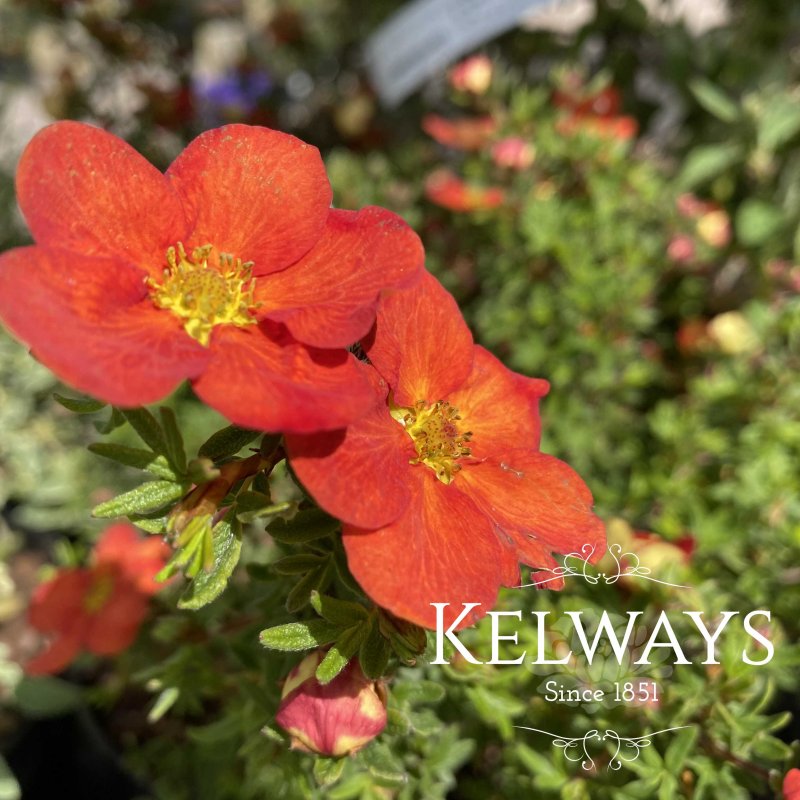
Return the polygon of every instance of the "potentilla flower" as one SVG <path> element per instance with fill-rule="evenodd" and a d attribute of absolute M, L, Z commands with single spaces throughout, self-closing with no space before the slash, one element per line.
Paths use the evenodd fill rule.
<path fill-rule="evenodd" d="M 62 671 L 83 649 L 98 655 L 113 655 L 127 648 L 132 643 L 147 612 L 149 596 L 164 586 L 155 581 L 155 576 L 163 566 L 170 552 L 168 547 L 157 537 L 142 538 L 130 524 L 120 523 L 109 527 L 95 546 L 90 565 L 86 567 L 61 569 L 49 580 L 39 586 L 32 597 L 27 617 L 32 627 L 53 637 L 48 647 L 25 666 L 29 674 L 50 674 Z"/>
<path fill-rule="evenodd" d="M 538 404 L 549 388 L 546 381 L 524 377 L 507 369 L 485 349 L 475 346 L 453 298 L 428 274 L 415 289 L 393 293 L 382 300 L 373 338 L 364 344 L 372 366 L 361 365 L 375 389 L 376 407 L 345 430 L 306 436 L 287 436 L 287 449 L 295 474 L 323 508 L 343 521 L 343 538 L 350 569 L 369 597 L 395 615 L 431 629 L 437 617 L 431 603 L 452 603 L 444 616 L 451 620 L 463 610 L 463 603 L 481 603 L 473 619 L 492 609 L 500 585 L 520 585 L 519 561 L 535 567 L 554 567 L 553 553 L 568 553 L 590 544 L 602 555 L 603 524 L 591 511 L 593 496 L 570 466 L 539 451 L 540 427 Z"/>
<path fill-rule="evenodd" d="M 336 757 L 354 754 L 383 731 L 387 721 L 385 693 L 381 684 L 364 676 L 356 658 L 352 660 L 339 675 L 326 685 L 320 684 L 313 675 L 326 654 L 322 651 L 316 651 L 306 657 L 287 677 L 282 690 L 282 699 L 276 718 L 277 723 L 290 734 L 293 749 Z"/>
<path fill-rule="evenodd" d="M 601 139 L 607 139 L 622 142 L 626 142 L 634 138 L 638 131 L 638 123 L 635 118 L 628 116 L 617 116 L 611 117 L 571 113 L 557 122 L 556 127 L 558 132 L 569 136 L 583 133 Z"/>
<path fill-rule="evenodd" d="M 443 168 L 434 171 L 427 177 L 424 187 L 426 197 L 433 203 L 453 211 L 460 212 L 491 210 L 503 204 L 505 200 L 505 193 L 500 187 L 483 187 L 467 183 L 449 170 Z"/>
<path fill-rule="evenodd" d="M 341 426 L 362 412 L 371 400 L 369 389 L 345 347 L 364 335 L 372 324 L 380 291 L 416 280 L 424 262 L 420 242 L 398 216 L 374 206 L 355 212 L 330 209 L 331 191 L 318 151 L 293 137 L 267 128 L 232 125 L 206 132 L 193 140 L 163 175 L 121 139 L 92 126 L 61 121 L 44 129 L 31 141 L 21 159 L 17 175 L 17 198 L 37 244 L 0 255 L 0 318 L 60 379 L 104 401 L 128 407 L 159 401 L 187 378 L 202 399 L 237 424 L 268 430 L 310 430 Z"/>
<path fill-rule="evenodd" d="M 495 164 L 500 167 L 522 171 L 531 167 L 535 159 L 535 148 L 531 143 L 520 137 L 512 136 L 500 140 L 494 143 L 491 148 L 491 156 Z"/>
<path fill-rule="evenodd" d="M 449 75 L 450 84 L 455 90 L 468 92 L 477 95 L 485 94 L 491 84 L 493 72 L 492 62 L 487 56 L 478 54 L 467 58 L 452 68 Z"/>
<path fill-rule="evenodd" d="M 422 129 L 438 143 L 454 149 L 469 151 L 479 151 L 486 147 L 497 130 L 497 121 L 491 116 L 450 119 L 429 113 L 422 119 Z"/>

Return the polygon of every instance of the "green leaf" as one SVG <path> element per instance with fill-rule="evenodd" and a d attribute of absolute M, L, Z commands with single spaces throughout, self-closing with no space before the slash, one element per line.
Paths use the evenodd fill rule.
<path fill-rule="evenodd" d="M 270 566 L 280 575 L 295 575 L 304 574 L 309 571 L 325 564 L 329 557 L 327 556 L 304 553 L 303 554 L 291 555 L 279 560 Z"/>
<path fill-rule="evenodd" d="M 346 758 L 318 758 L 314 761 L 313 770 L 313 774 L 316 781 L 321 787 L 330 787 L 340 779 L 346 765 Z"/>
<path fill-rule="evenodd" d="M 168 449 L 164 434 L 156 418 L 145 408 L 137 408 L 133 409 L 121 409 L 122 414 L 143 442 L 156 454 L 168 456 Z"/>
<path fill-rule="evenodd" d="M 694 148 L 687 156 L 678 179 L 680 186 L 686 189 L 694 188 L 713 179 L 742 160 L 744 155 L 742 148 L 737 143 L 728 143 L 725 144 L 702 145 Z"/>
<path fill-rule="evenodd" d="M 361 604 L 343 600 L 320 594 L 317 590 L 312 590 L 310 598 L 311 604 L 315 611 L 330 622 L 345 626 L 349 626 L 367 620 L 370 613 Z"/>
<path fill-rule="evenodd" d="M 367 677 L 376 680 L 383 676 L 387 668 L 392 649 L 388 639 L 382 635 L 375 619 L 373 619 L 368 632 L 363 641 L 359 650 L 359 662 L 362 670 Z"/>
<path fill-rule="evenodd" d="M 163 406 L 159 408 L 160 417 L 165 439 L 166 451 L 166 455 L 169 462 L 180 475 L 185 475 L 187 468 L 187 462 L 183 438 L 177 423 L 175 415 L 172 409 Z"/>
<path fill-rule="evenodd" d="M 188 486 L 168 481 L 154 481 L 147 482 L 136 488 L 98 505 L 92 511 L 92 516 L 100 518 L 110 518 L 133 514 L 145 514 L 149 512 L 158 510 L 170 502 L 178 499 L 186 493 Z"/>
<path fill-rule="evenodd" d="M 322 619 L 315 619 L 310 621 L 288 623 L 263 630 L 259 637 L 261 644 L 268 649 L 291 652 L 313 649 L 334 641 L 342 631 L 340 626 L 333 625 Z"/>
<path fill-rule="evenodd" d="M 112 407 L 109 417 L 106 422 L 96 421 L 93 424 L 98 433 L 105 435 L 109 434 L 114 430 L 125 424 L 125 419 L 119 409 Z"/>
<path fill-rule="evenodd" d="M 103 442 L 90 444 L 88 448 L 92 453 L 128 466 L 149 471 L 167 480 L 176 481 L 179 475 L 172 469 L 164 456 L 156 454 L 148 450 L 133 448 L 116 444 Z"/>
<path fill-rule="evenodd" d="M 709 81 L 703 78 L 699 78 L 689 82 L 689 89 L 703 108 L 722 121 L 729 123 L 735 123 L 740 118 L 740 110 L 738 105 L 728 97 L 724 91 Z"/>
<path fill-rule="evenodd" d="M 316 508 L 298 512 L 291 520 L 279 519 L 272 521 L 266 530 L 277 542 L 299 544 L 328 536 L 340 528 L 340 522 L 320 509 Z"/>
<path fill-rule="evenodd" d="M 392 788 L 401 786 L 408 781 L 408 776 L 401 761 L 394 755 L 388 745 L 382 742 L 373 742 L 361 753 L 361 759 L 373 777 L 380 785 Z"/>
<path fill-rule="evenodd" d="M 213 563 L 209 571 L 201 570 L 186 588 L 178 603 L 178 608 L 195 610 L 204 606 L 216 599 L 224 590 L 240 556 L 242 543 L 240 523 L 230 514 L 215 526 L 212 533 L 213 539 Z"/>
<path fill-rule="evenodd" d="M 325 685 L 334 679 L 347 665 L 351 659 L 358 651 L 366 632 L 366 625 L 355 625 L 343 631 L 317 668 L 315 675 L 320 684 Z"/>
<path fill-rule="evenodd" d="M 21 790 L 20 786 L 2 755 L 0 755 L 0 800 L 21 800 Z"/>
<path fill-rule="evenodd" d="M 202 444 L 198 451 L 198 456 L 216 461 L 235 455 L 244 447 L 253 441 L 259 436 L 260 432 L 231 425 L 215 433 Z"/>
<path fill-rule="evenodd" d="M 129 515 L 128 520 L 137 527 L 150 534 L 162 535 L 166 533 L 167 520 L 167 516 L 160 516 L 152 517 L 136 515 Z"/>
<path fill-rule="evenodd" d="M 763 244 L 782 228 L 784 221 L 783 212 L 770 203 L 755 199 L 747 199 L 741 205 L 736 217 L 736 230 L 738 237 L 743 244 L 755 247 Z"/>
<path fill-rule="evenodd" d="M 153 706 L 147 716 L 147 720 L 152 724 L 158 721 L 165 715 L 178 699 L 181 691 L 175 686 L 169 686 L 160 693 Z"/>
<path fill-rule="evenodd" d="M 800 105 L 795 98 L 788 95 L 783 95 L 773 98 L 766 106 L 758 125 L 757 139 L 759 147 L 771 152 L 775 151 L 795 137 L 800 131 Z"/>
<path fill-rule="evenodd" d="M 395 700 L 399 703 L 407 702 L 411 704 L 422 703 L 439 703 L 445 696 L 445 688 L 440 684 L 432 681 L 422 680 L 415 681 L 405 681 L 395 686 L 392 693 Z"/>
<path fill-rule="evenodd" d="M 693 726 L 689 728 L 675 732 L 671 741 L 665 752 L 664 761 L 667 771 L 673 774 L 678 774 L 691 754 L 695 747 L 698 736 L 698 729 Z"/>
<path fill-rule="evenodd" d="M 291 613 L 296 613 L 309 603 L 312 591 L 324 589 L 332 580 L 333 568 L 329 558 L 324 563 L 306 573 L 290 591 L 286 601 L 286 609 Z"/>
<path fill-rule="evenodd" d="M 293 507 L 290 502 L 273 503 L 270 497 L 266 494 L 254 491 L 246 491 L 238 494 L 236 500 L 236 516 L 242 522 L 246 523 L 262 517 L 271 516 L 284 512 Z"/>
<path fill-rule="evenodd" d="M 66 681 L 53 677 L 30 677 L 26 676 L 17 684 L 15 692 L 15 700 L 24 715 L 34 718 L 42 718 L 61 715 L 73 710 L 82 704 L 82 693 L 78 687 Z"/>
<path fill-rule="evenodd" d="M 71 412 L 79 414 L 85 414 L 94 413 L 103 409 L 107 404 L 88 397 L 68 397 L 57 393 L 53 393 L 53 397 L 58 403 Z"/>

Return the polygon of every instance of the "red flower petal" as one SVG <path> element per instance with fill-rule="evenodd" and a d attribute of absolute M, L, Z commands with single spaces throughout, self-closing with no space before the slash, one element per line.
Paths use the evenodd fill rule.
<path fill-rule="evenodd" d="M 332 210 L 322 237 L 309 253 L 290 268 L 258 282 L 258 299 L 263 303 L 258 315 L 284 322 L 293 336 L 304 343 L 321 347 L 345 347 L 366 335 L 374 321 L 379 294 L 382 289 L 403 287 L 417 279 L 424 267 L 424 251 L 417 235 L 400 217 L 382 208 L 369 207 L 357 212 Z"/>
<path fill-rule="evenodd" d="M 463 386 L 448 396 L 448 401 L 458 409 L 463 419 L 463 425 L 473 433 L 470 448 L 474 457 L 478 459 L 493 455 L 502 455 L 512 447 L 528 447 L 533 450 L 538 449 L 541 429 L 538 402 L 550 388 L 546 381 L 524 377 L 508 369 L 490 353 L 480 346 L 476 346 L 472 372 Z"/>
<path fill-rule="evenodd" d="M 450 119 L 433 114 L 428 114 L 422 120 L 422 128 L 429 136 L 442 145 L 456 149 L 468 151 L 479 151 L 487 145 L 498 128 L 498 124 L 495 119 L 490 116 L 476 117 L 463 117 L 459 119 Z"/>
<path fill-rule="evenodd" d="M 358 368 L 356 358 L 344 350 L 324 350 L 308 347 L 297 342 L 278 324 L 265 320 L 258 327 L 240 328 L 220 325 L 211 344 L 211 363 L 193 385 L 200 398 L 237 425 L 264 430 L 303 433 L 341 428 L 368 412 L 376 400 L 368 381 Z"/>
<path fill-rule="evenodd" d="M 782 789 L 785 800 L 800 800 L 800 769 L 792 768 L 786 774 L 783 783 Z"/>
<path fill-rule="evenodd" d="M 370 378 L 375 394 L 375 407 L 363 417 L 344 430 L 305 435 L 286 435 L 285 440 L 292 468 L 301 482 L 322 508 L 337 518 L 357 527 L 371 529 L 380 527 L 396 520 L 409 504 L 410 493 L 407 487 L 409 460 L 415 456 L 413 442 L 401 425 L 390 416 L 386 401 L 388 388 L 373 369 L 361 364 L 362 369 Z"/>
<path fill-rule="evenodd" d="M 96 127 L 72 121 L 61 121 L 46 127 L 33 138 L 22 155 L 17 172 L 17 188 L 19 203 L 35 240 L 40 244 L 66 249 L 87 256 L 97 256 L 123 260 L 160 273 L 167 247 L 186 235 L 187 225 L 181 202 L 165 177 L 123 140 Z"/>
<path fill-rule="evenodd" d="M 41 653 L 27 662 L 24 667 L 26 673 L 33 676 L 55 674 L 60 672 L 64 669 L 73 661 L 80 651 L 81 645 L 81 630 L 77 627 L 68 634 L 60 635 Z"/>
<path fill-rule="evenodd" d="M 117 523 L 106 529 L 92 551 L 95 565 L 105 565 L 112 564 L 122 572 L 126 579 L 144 594 L 154 594 L 166 585 L 154 580 L 156 574 L 161 570 L 170 554 L 170 549 L 161 538 L 154 536 L 142 537 L 134 526 L 126 523 Z"/>
<path fill-rule="evenodd" d="M 328 215 L 332 194 L 318 150 L 289 135 L 266 128 L 236 124 L 207 131 L 193 140 L 168 169 L 167 175 L 183 200 L 188 219 L 194 220 L 194 231 L 191 237 L 192 247 L 211 243 L 219 250 L 255 262 L 254 275 L 263 275 L 283 269 L 308 252 L 321 235 Z"/>
<path fill-rule="evenodd" d="M 458 474 L 454 483 L 475 502 L 480 509 L 494 520 L 506 535 L 506 542 L 516 553 L 516 559 L 532 566 L 550 566 L 555 563 L 551 554 L 578 551 L 586 544 L 595 546 L 597 561 L 602 555 L 605 533 L 603 522 L 592 513 L 592 495 L 585 483 L 567 464 L 551 456 L 525 448 L 509 451 L 503 459 L 491 458 L 481 463 L 469 465 Z"/>
<path fill-rule="evenodd" d="M 119 573 L 114 576 L 115 582 L 111 597 L 96 614 L 92 615 L 84 637 L 84 644 L 87 650 L 99 655 L 113 655 L 126 649 L 132 644 L 147 613 L 148 605 L 147 597 L 141 593 Z"/>
<path fill-rule="evenodd" d="M 313 676 L 303 682 L 283 699 L 275 721 L 292 736 L 296 747 L 323 755 L 336 757 L 353 754 L 382 732 L 387 722 L 386 709 L 371 681 L 364 676 L 355 658 L 339 675 L 326 685 L 319 684 Z"/>
<path fill-rule="evenodd" d="M 35 356 L 67 383 L 104 401 L 123 406 L 137 406 L 157 401 L 172 392 L 181 381 L 198 373 L 209 358 L 207 351 L 183 332 L 179 321 L 171 313 L 157 309 L 146 299 L 142 273 L 120 262 L 74 256 L 67 252 L 36 247 L 14 249 L 0 256 L 0 317 L 13 333 L 30 346 Z"/>
<path fill-rule="evenodd" d="M 472 367 L 474 349 L 471 334 L 453 298 L 431 274 L 425 273 L 418 284 L 410 289 L 387 294 L 380 303 L 374 337 L 366 344 L 369 358 L 391 387 L 395 404 L 401 406 L 411 406 L 418 401 L 435 402 L 444 399 L 466 379 Z"/>
<path fill-rule="evenodd" d="M 46 633 L 66 631 L 74 621 L 83 614 L 83 599 L 91 584 L 91 576 L 89 570 L 75 568 L 59 570 L 54 577 L 38 586 L 33 593 L 28 611 L 28 622 L 36 629 Z"/>
<path fill-rule="evenodd" d="M 510 553 L 501 546 L 487 517 L 453 484 L 446 486 L 437 479 L 433 471 L 423 466 L 409 467 L 409 487 L 413 496 L 405 514 L 393 523 L 376 531 L 369 532 L 345 525 L 343 529 L 343 539 L 351 572 L 370 598 L 397 616 L 429 628 L 436 626 L 436 610 L 430 603 L 451 603 L 445 612 L 447 626 L 463 611 L 463 603 L 481 603 L 470 620 L 464 620 L 461 627 L 472 623 L 493 608 L 501 580 L 509 573 Z"/>

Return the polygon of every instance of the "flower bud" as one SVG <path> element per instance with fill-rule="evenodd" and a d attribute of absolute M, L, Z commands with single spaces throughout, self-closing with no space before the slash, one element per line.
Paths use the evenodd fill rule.
<path fill-rule="evenodd" d="M 800 769 L 794 768 L 788 771 L 784 778 L 782 789 L 784 800 L 800 800 Z"/>
<path fill-rule="evenodd" d="M 283 686 L 282 699 L 275 721 L 290 734 L 292 748 L 325 756 L 337 757 L 354 754 L 382 732 L 387 722 L 385 693 L 381 684 L 365 677 L 356 658 L 330 683 L 323 685 L 316 680 L 315 671 L 327 653 L 319 649 L 305 658 L 288 675 Z"/>
<path fill-rule="evenodd" d="M 491 157 L 497 166 L 521 171 L 529 168 L 535 161 L 535 150 L 532 144 L 520 137 L 507 137 L 496 142 L 491 149 Z"/>
<path fill-rule="evenodd" d="M 493 68 L 491 60 L 486 55 L 476 55 L 466 59 L 455 66 L 450 73 L 450 82 L 452 87 L 458 91 L 465 91 L 477 95 L 482 95 L 489 89 L 492 79 Z"/>

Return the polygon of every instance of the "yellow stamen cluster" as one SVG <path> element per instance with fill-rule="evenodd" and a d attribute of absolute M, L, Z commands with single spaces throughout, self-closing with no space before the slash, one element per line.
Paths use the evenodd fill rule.
<path fill-rule="evenodd" d="M 208 346 L 212 329 L 221 323 L 242 326 L 257 324 L 252 314 L 258 306 L 254 299 L 255 280 L 252 276 L 253 262 L 245 262 L 226 253 L 219 253 L 218 266 L 210 266 L 208 260 L 214 248 L 210 243 L 193 249 L 190 258 L 179 241 L 176 248 L 170 247 L 166 254 L 168 266 L 164 270 L 161 284 L 150 277 L 146 282 L 151 291 L 151 298 L 157 307 L 169 310 L 182 320 L 186 332 L 204 346 Z"/>
<path fill-rule="evenodd" d="M 462 465 L 458 463 L 459 459 L 471 455 L 471 450 L 467 445 L 472 437 L 471 432 L 461 432 L 458 423 L 461 419 L 458 410 L 445 401 L 440 401 L 428 406 L 424 401 L 418 401 L 413 408 L 391 408 L 391 415 L 402 424 L 414 442 L 417 454 L 417 458 L 410 460 L 411 464 L 424 464 L 434 470 L 439 480 L 446 484 L 450 484 Z"/>

